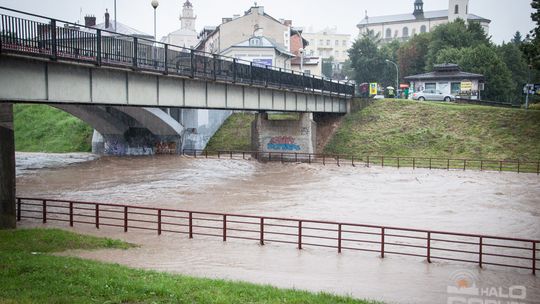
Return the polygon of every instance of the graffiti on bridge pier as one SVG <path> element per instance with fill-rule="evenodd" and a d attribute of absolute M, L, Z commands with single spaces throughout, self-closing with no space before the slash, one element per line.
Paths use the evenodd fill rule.
<path fill-rule="evenodd" d="M 300 151 L 301 147 L 297 144 L 296 145 L 295 140 L 293 137 L 289 136 L 279 136 L 275 137 L 272 137 L 266 147 L 270 150 L 294 151 Z"/>

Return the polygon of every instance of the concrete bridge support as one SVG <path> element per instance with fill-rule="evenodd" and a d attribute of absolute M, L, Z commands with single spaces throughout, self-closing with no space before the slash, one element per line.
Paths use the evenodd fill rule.
<path fill-rule="evenodd" d="M 13 113 L 13 105 L 10 103 L 0 103 L 0 229 L 12 229 L 16 228 L 15 184 L 15 145 L 14 136 Z"/>
<path fill-rule="evenodd" d="M 299 113 L 299 120 L 268 120 L 268 113 L 262 113 L 257 115 L 255 120 L 252 125 L 252 146 L 256 151 L 278 153 L 290 153 L 290 155 L 284 155 L 284 157 L 293 159 L 297 158 L 300 159 L 303 157 L 308 158 L 308 156 L 295 156 L 294 153 L 315 153 L 316 145 L 316 124 L 313 120 L 313 113 Z M 262 157 L 265 158 L 264 154 Z"/>

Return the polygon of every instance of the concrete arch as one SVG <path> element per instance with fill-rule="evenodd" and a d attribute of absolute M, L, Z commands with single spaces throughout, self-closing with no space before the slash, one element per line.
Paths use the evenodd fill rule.
<path fill-rule="evenodd" d="M 129 125 L 120 119 L 108 113 L 104 107 L 96 106 L 73 105 L 69 104 L 50 104 L 50 106 L 66 112 L 84 121 L 101 134 L 111 134 L 122 135 L 129 129 Z"/>
<path fill-rule="evenodd" d="M 157 108 L 135 107 L 130 107 L 116 106 L 114 109 L 127 115 L 134 119 L 143 127 L 149 130 L 153 134 L 159 136 L 181 136 L 184 131 L 184 127 L 165 112 Z"/>

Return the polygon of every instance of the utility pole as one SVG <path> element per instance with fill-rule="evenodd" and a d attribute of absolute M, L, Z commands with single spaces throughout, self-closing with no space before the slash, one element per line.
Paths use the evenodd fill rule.
<path fill-rule="evenodd" d="M 116 0 L 114 0 L 114 31 L 117 32 L 118 32 L 117 27 L 117 9 Z"/>

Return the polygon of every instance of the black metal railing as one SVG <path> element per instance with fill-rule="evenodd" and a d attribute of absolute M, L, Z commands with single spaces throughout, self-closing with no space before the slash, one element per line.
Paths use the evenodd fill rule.
<path fill-rule="evenodd" d="M 261 66 L 242 60 L 159 42 L 141 37 L 125 35 L 106 30 L 98 29 L 3 7 L 0 7 L 0 52 L 20 54 L 48 58 L 52 60 L 64 60 L 118 67 L 128 67 L 134 69 L 215 81 L 268 87 L 278 89 L 307 92 L 348 98 L 354 96 L 354 86 L 344 82 L 330 80 L 317 76 L 273 66 Z"/>

